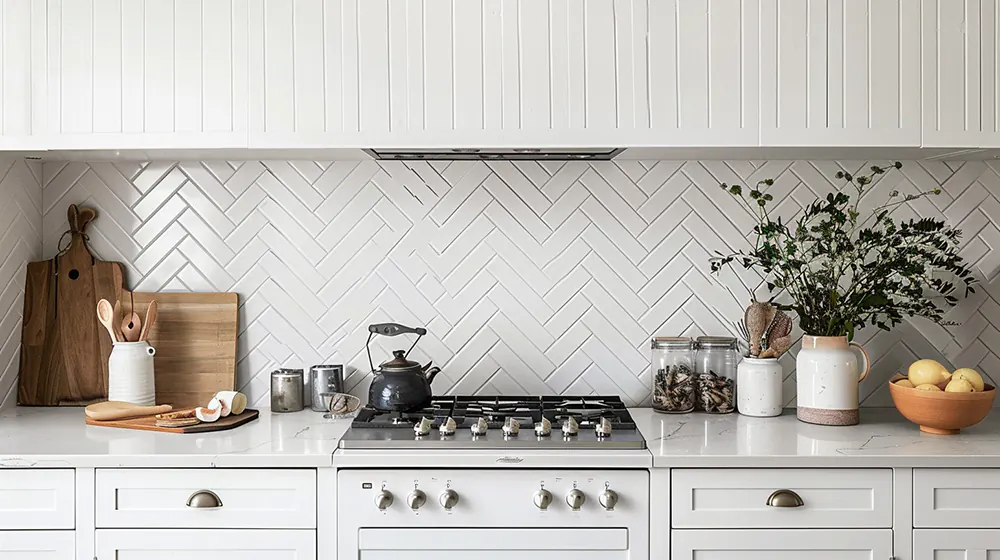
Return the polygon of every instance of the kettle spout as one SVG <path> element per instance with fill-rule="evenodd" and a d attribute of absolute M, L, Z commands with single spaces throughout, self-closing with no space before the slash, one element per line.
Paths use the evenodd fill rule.
<path fill-rule="evenodd" d="M 430 362 L 422 368 L 422 370 L 426 378 L 428 384 L 431 384 L 436 375 L 441 371 L 439 367 L 431 367 L 433 362 Z"/>

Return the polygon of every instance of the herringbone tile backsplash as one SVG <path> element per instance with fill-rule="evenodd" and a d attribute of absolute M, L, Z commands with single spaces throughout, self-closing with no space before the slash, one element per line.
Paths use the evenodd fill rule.
<path fill-rule="evenodd" d="M 16 382 L 19 365 L 19 354 L 23 305 L 25 270 L 26 263 L 42 258 L 42 209 L 41 164 L 20 159 L 0 159 L 0 408 L 14 404 L 16 400 Z"/>
<path fill-rule="evenodd" d="M 717 279 L 708 274 L 710 253 L 745 246 L 752 216 L 718 187 L 720 182 L 752 183 L 771 176 L 777 179 L 771 190 L 786 217 L 839 187 L 832 175 L 866 167 L 865 162 L 729 161 L 558 163 L 253 161 L 156 163 L 48 163 L 43 166 L 44 256 L 51 256 L 66 225 L 65 210 L 70 203 L 93 205 L 100 213 L 91 230 L 91 245 L 103 259 L 125 263 L 130 287 L 139 290 L 237 291 L 241 297 L 238 384 L 257 403 L 267 398 L 269 372 L 279 366 L 302 367 L 323 363 L 346 363 L 351 392 L 364 396 L 370 376 L 364 349 L 368 323 L 393 321 L 430 330 L 413 353 L 444 368 L 434 385 L 437 393 L 525 394 L 530 393 L 619 394 L 629 403 L 649 402 L 648 340 L 651 335 L 727 334 L 759 280 L 753 273 L 728 271 Z M 990 285 L 949 313 L 957 328 L 913 321 L 889 333 L 859 332 L 877 364 L 862 391 L 868 405 L 889 405 L 883 381 L 918 355 L 976 368 L 1000 380 L 999 290 Z M 878 191 L 914 192 L 942 185 L 942 195 L 900 209 L 898 216 L 943 216 L 966 231 L 963 252 L 986 281 L 994 278 L 1000 265 L 1000 166 L 978 162 L 911 162 L 885 178 Z M 6 291 L 0 292 L 0 336 L 8 339 L 0 354 L 4 386 L 10 386 L 11 342 L 20 307 L 16 297 L 28 248 L 0 268 Z M 376 363 L 409 341 L 382 339 L 372 345 Z M 30 239 L 36 228 L 28 215 L 16 219 L 14 240 Z M 786 402 L 794 404 L 794 357 L 786 356 Z M 37 198 L 23 188 L 14 190 L 14 201 L 32 211 Z M 10 254 L 10 226 L 0 254 Z M 11 205 L 3 203 L 0 215 L 12 215 Z"/>

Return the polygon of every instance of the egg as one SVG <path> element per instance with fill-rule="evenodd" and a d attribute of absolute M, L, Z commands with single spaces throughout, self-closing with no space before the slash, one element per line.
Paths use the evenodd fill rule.
<path fill-rule="evenodd" d="M 197 419 L 203 422 L 216 422 L 221 416 L 221 409 L 212 409 L 204 407 L 199 407 L 195 409 L 195 415 Z"/>
<path fill-rule="evenodd" d="M 913 388 L 916 386 L 908 379 L 904 378 L 895 382 L 895 385 L 902 387 Z"/>
<path fill-rule="evenodd" d="M 922 391 L 937 392 L 943 391 L 936 385 L 927 383 L 929 384 L 924 384 L 918 385 L 914 388 Z"/>
<path fill-rule="evenodd" d="M 923 359 L 915 362 L 909 367 L 908 376 L 909 381 L 918 387 L 921 385 L 930 384 L 935 385 L 950 380 L 951 374 L 944 366 L 935 360 Z"/>
<path fill-rule="evenodd" d="M 944 392 L 951 392 L 955 393 L 960 392 L 976 392 L 973 386 L 967 379 L 957 379 L 953 378 L 946 387 Z"/>
<path fill-rule="evenodd" d="M 981 392 L 984 390 L 985 386 L 983 379 L 979 373 L 970 368 L 962 368 L 957 370 L 953 373 L 952 380 L 965 380 L 969 382 L 976 392 Z"/>

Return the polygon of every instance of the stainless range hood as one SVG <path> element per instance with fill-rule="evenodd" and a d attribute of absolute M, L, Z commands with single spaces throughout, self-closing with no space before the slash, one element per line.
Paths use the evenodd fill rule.
<path fill-rule="evenodd" d="M 399 150 L 385 149 L 367 149 L 363 151 L 376 160 L 533 160 L 554 160 L 558 161 L 573 160 L 610 160 L 624 150 L 623 148 L 577 148 L 557 149 L 547 148 L 543 149 L 525 148 L 503 149 L 487 149 L 464 148 L 460 149 L 403 149 Z"/>

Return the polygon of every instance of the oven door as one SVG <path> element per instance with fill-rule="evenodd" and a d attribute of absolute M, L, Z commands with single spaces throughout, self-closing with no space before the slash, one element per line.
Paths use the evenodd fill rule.
<path fill-rule="evenodd" d="M 590 528 L 455 528 L 385 528 L 359 529 L 359 560 L 466 560 L 473 558 L 480 560 L 582 560 L 625 560 L 629 558 L 628 545 L 628 530 L 621 528 L 606 529 Z"/>

